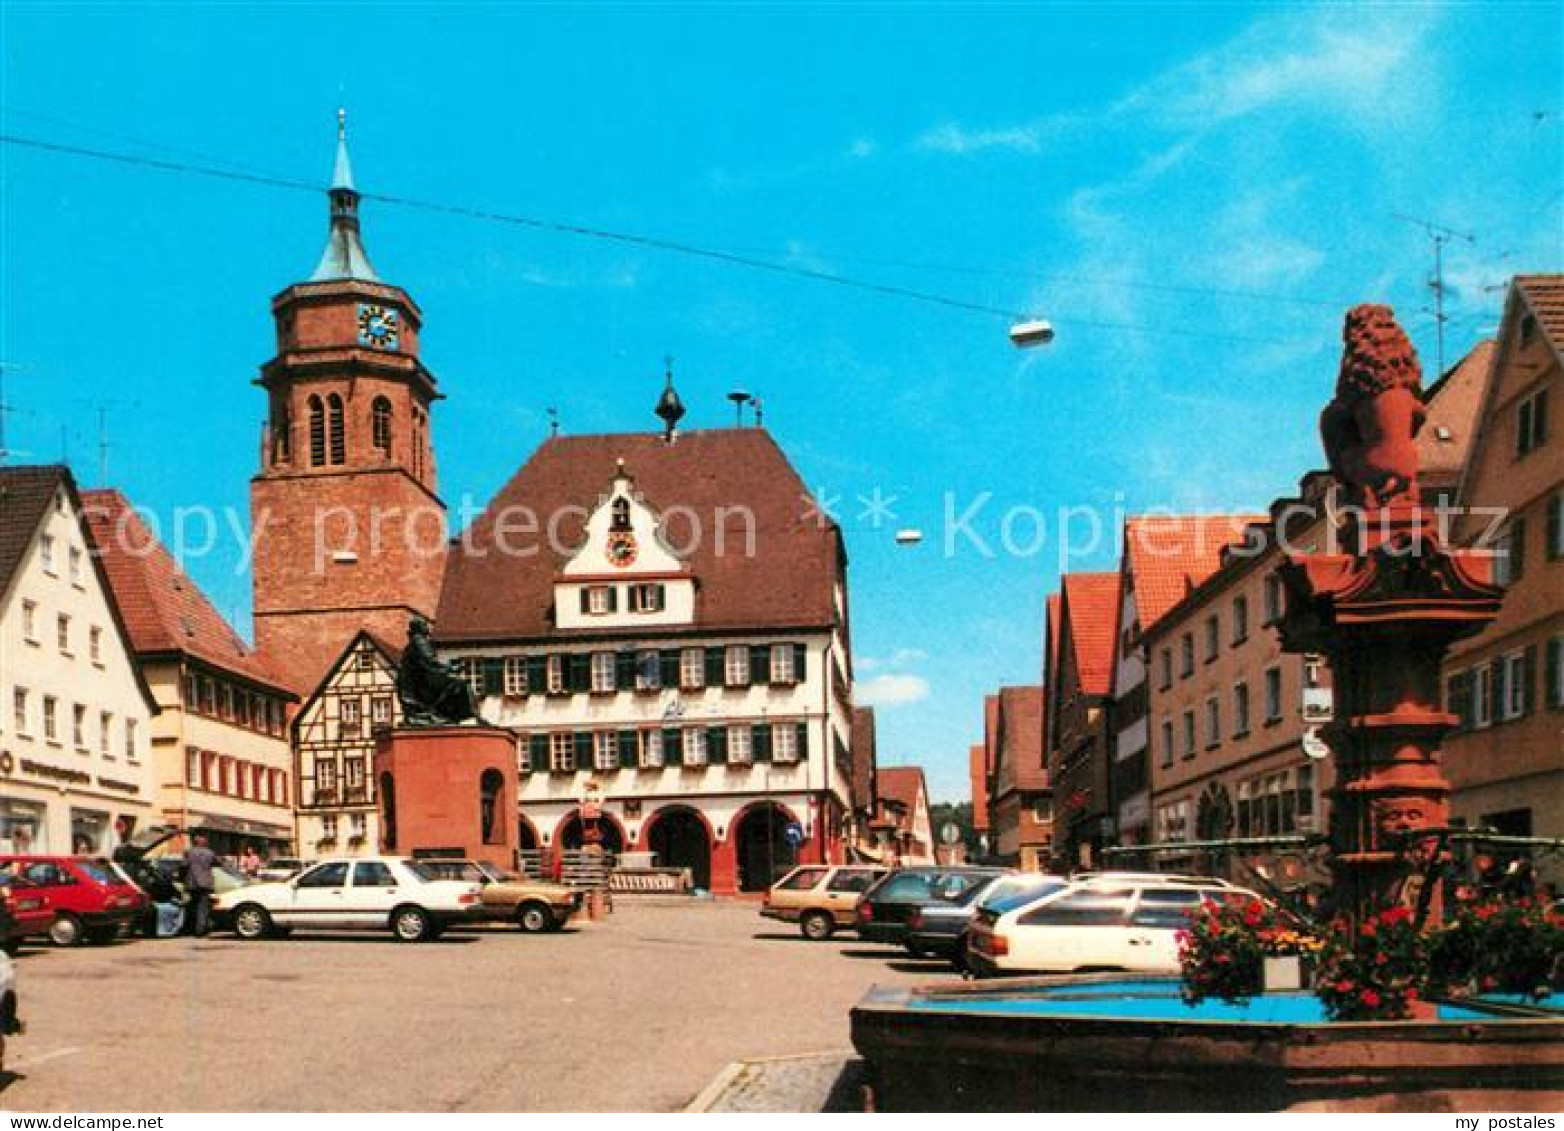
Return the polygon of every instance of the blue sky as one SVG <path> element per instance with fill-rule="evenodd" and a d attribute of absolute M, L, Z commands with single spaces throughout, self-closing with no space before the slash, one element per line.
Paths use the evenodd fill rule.
<path fill-rule="evenodd" d="M 1041 602 L 1060 572 L 1059 509 L 1260 508 L 1319 460 L 1312 423 L 1333 382 L 1341 312 L 1357 300 L 1392 302 L 1434 369 L 1427 236 L 1393 214 L 1429 218 L 1476 237 L 1448 247 L 1450 362 L 1494 324 L 1507 274 L 1564 267 L 1564 21 L 1560 5 L 821 7 L 240 6 L 124 7 L 10 3 L 0 8 L 0 105 L 5 133 L 324 182 L 329 171 L 335 107 L 346 103 L 361 189 L 652 234 L 1052 317 L 1060 335 L 1049 349 L 1017 354 L 1002 319 L 597 241 L 366 203 L 365 239 L 380 274 L 408 289 L 425 310 L 424 357 L 443 384 L 435 428 L 444 497 L 485 501 L 546 433 L 545 407 L 558 405 L 566 431 L 644 430 L 670 352 L 692 426 L 726 425 L 735 384 L 764 396 L 769 425 L 812 486 L 836 499 L 848 539 L 861 697 L 878 701 L 884 760 L 924 763 L 937 798 L 965 796 L 965 748 L 980 737 L 983 692 L 1040 678 Z M 0 346 L 13 459 L 54 460 L 66 449 L 85 483 L 98 483 L 97 407 L 109 410 L 110 479 L 170 522 L 178 506 L 245 507 L 263 403 L 250 381 L 271 350 L 270 296 L 314 267 L 324 230 L 323 197 L 0 146 Z M 244 619 L 249 587 L 231 540 L 187 563 L 224 609 Z M 946 554 L 944 517 L 972 509 L 984 549 L 962 536 Z M 1112 568 L 1107 542 L 1069 559 L 1069 569 Z M 877 488 L 897 517 L 879 528 L 860 516 Z M 896 526 L 924 528 L 921 547 L 897 548 Z"/>

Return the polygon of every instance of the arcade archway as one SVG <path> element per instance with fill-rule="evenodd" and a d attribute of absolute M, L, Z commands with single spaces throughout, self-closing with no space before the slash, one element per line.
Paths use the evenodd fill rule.
<path fill-rule="evenodd" d="M 773 802 L 762 802 L 745 809 L 733 824 L 730 835 L 734 845 L 739 891 L 764 891 L 797 863 L 798 849 L 787 837 L 788 826 L 796 822 L 796 818 L 784 807 Z"/>
<path fill-rule="evenodd" d="M 572 812 L 560 825 L 555 838 L 556 849 L 567 851 L 581 849 L 585 843 L 585 831 L 580 812 Z M 626 839 L 623 828 L 614 817 L 605 812 L 597 818 L 597 827 L 601 836 L 600 845 L 608 854 L 619 855 L 625 850 Z"/>
<path fill-rule="evenodd" d="M 645 834 L 647 846 L 654 853 L 656 866 L 689 869 L 694 887 L 710 891 L 712 845 L 706 822 L 693 810 L 680 806 L 672 806 L 660 810 L 652 817 L 649 831 Z"/>

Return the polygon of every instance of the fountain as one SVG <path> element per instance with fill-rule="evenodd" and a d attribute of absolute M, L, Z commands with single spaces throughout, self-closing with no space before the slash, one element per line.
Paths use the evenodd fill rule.
<path fill-rule="evenodd" d="M 852 1011 L 852 1032 L 878 1108 L 912 1110 L 1556 1110 L 1564 1106 L 1564 1011 L 1557 994 L 1536 1004 L 1496 999 L 1418 1002 L 1406 1020 L 1333 1021 L 1313 993 L 1264 994 L 1238 1004 L 1215 1000 L 1186 1004 L 1177 979 L 1093 975 L 889 990 L 877 987 Z M 1332 669 L 1337 719 L 1324 734 L 1338 763 L 1329 830 L 1333 902 L 1354 939 L 1373 915 L 1390 906 L 1405 906 L 1418 923 L 1439 920 L 1441 894 L 1426 865 L 1442 850 L 1449 784 L 1439 766 L 1439 742 L 1457 720 L 1441 709 L 1440 665 L 1450 644 L 1490 624 L 1501 605 L 1488 554 L 1444 546 L 1434 513 L 1420 503 L 1415 436 L 1423 417 L 1417 356 L 1387 307 L 1361 305 L 1347 314 L 1338 390 L 1319 422 L 1327 458 L 1344 494 L 1330 552 L 1288 555 L 1281 569 L 1288 602 L 1280 629 L 1284 650 L 1324 654 Z"/>

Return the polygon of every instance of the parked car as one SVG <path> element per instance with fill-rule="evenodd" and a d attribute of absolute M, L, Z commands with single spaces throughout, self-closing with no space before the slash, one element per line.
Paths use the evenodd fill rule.
<path fill-rule="evenodd" d="M 7 1036 L 19 1034 L 23 1031 L 23 1025 L 20 1019 L 17 999 L 15 966 L 9 954 L 0 953 L 0 1074 L 4 1071 L 6 1041 Z"/>
<path fill-rule="evenodd" d="M 1033 902 L 1050 892 L 1062 889 L 1070 882 L 1062 877 L 1040 873 L 997 874 L 969 887 L 953 899 L 937 899 L 917 905 L 907 923 L 906 946 L 923 953 L 948 959 L 959 968 L 964 969 L 966 964 L 967 932 L 980 907 Z"/>
<path fill-rule="evenodd" d="M 397 940 L 412 942 L 433 940 L 450 926 L 473 921 L 481 911 L 478 884 L 440 879 L 421 862 L 396 856 L 324 860 L 290 881 L 253 884 L 216 896 L 213 907 L 228 916 L 235 934 L 246 941 L 285 934 L 298 927 L 314 930 L 390 930 Z"/>
<path fill-rule="evenodd" d="M 171 937 L 184 933 L 192 927 L 187 912 L 190 900 L 185 880 L 184 857 L 175 840 L 186 835 L 182 829 L 162 829 L 139 841 L 117 847 L 113 855 L 114 865 L 148 897 L 149 902 L 136 928 L 147 937 Z M 219 862 L 212 868 L 215 893 L 221 894 L 251 882 L 235 869 Z M 213 915 L 214 926 L 225 927 L 226 923 Z"/>
<path fill-rule="evenodd" d="M 535 880 L 499 869 L 486 862 L 462 859 L 423 859 L 418 862 L 437 878 L 480 884 L 480 919 L 513 922 L 524 932 L 535 933 L 561 930 L 582 906 L 585 894 L 579 889 L 555 882 Z"/>
<path fill-rule="evenodd" d="M 968 966 L 976 974 L 1105 971 L 1175 974 L 1179 971 L 1177 933 L 1186 926 L 1188 914 L 1204 899 L 1220 900 L 1234 896 L 1259 899 L 1257 894 L 1217 881 L 1202 882 L 1192 877 L 1130 879 L 1095 877 L 1007 909 L 997 906 L 981 910 L 969 929 Z"/>
<path fill-rule="evenodd" d="M 84 857 L 25 855 L 0 856 L 0 869 L 13 872 L 32 884 L 56 916 L 49 930 L 49 938 L 58 946 L 72 946 L 87 941 L 99 943 L 110 941 L 126 928 L 137 923 L 147 904 L 147 897 L 106 860 Z"/>
<path fill-rule="evenodd" d="M 947 867 L 929 866 L 905 868 L 890 873 L 867 890 L 857 905 L 855 917 L 858 934 L 866 941 L 904 946 L 915 955 L 927 954 L 922 945 L 912 943 L 908 937 L 908 923 L 917 907 L 937 901 L 954 901 L 994 876 L 1006 874 L 1006 870 L 992 867 L 953 866 Z"/>
<path fill-rule="evenodd" d="M 0 865 L 0 924 L 0 947 L 7 955 L 15 955 L 26 938 L 47 937 L 56 919 L 56 915 L 43 892 L 11 868 Z"/>
<path fill-rule="evenodd" d="M 290 879 L 312 865 L 314 861 L 290 857 L 275 857 L 266 861 L 256 874 L 256 880 L 262 882 L 275 882 Z"/>
<path fill-rule="evenodd" d="M 884 867 L 860 865 L 802 865 L 787 873 L 767 890 L 760 912 L 763 917 L 798 924 L 804 937 L 817 941 L 829 939 L 837 929 L 854 928 L 857 902 L 862 895 L 888 872 Z"/>

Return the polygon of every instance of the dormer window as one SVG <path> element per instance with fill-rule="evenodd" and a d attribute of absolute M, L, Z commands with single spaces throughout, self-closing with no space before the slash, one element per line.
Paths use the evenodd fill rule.
<path fill-rule="evenodd" d="M 582 590 L 582 612 L 591 615 L 608 615 L 616 610 L 616 589 L 611 586 L 588 586 Z"/>
<path fill-rule="evenodd" d="M 665 607 L 665 589 L 663 585 L 654 583 L 632 585 L 629 590 L 629 610 L 635 613 L 650 613 L 661 612 Z"/>

